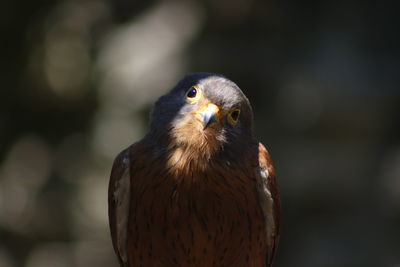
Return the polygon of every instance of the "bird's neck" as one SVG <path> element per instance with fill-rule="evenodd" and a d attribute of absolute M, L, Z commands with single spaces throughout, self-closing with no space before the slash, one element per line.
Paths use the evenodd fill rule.
<path fill-rule="evenodd" d="M 184 175 L 190 173 L 204 172 L 210 169 L 211 166 L 234 165 L 243 164 L 252 149 L 254 142 L 238 143 L 230 145 L 222 143 L 221 140 L 212 139 L 212 137 L 198 136 L 193 136 L 189 139 L 180 138 L 176 138 L 177 135 L 162 136 L 158 135 L 157 138 L 151 137 L 146 139 L 152 142 L 151 145 L 153 153 L 153 157 L 160 159 L 165 166 L 165 169 L 175 174 Z"/>
<path fill-rule="evenodd" d="M 207 136 L 199 134 L 183 134 L 177 130 L 172 130 L 172 133 L 168 135 L 162 135 L 154 136 L 154 135 L 146 139 L 152 142 L 151 144 L 154 156 L 162 158 L 165 163 L 168 170 L 182 172 L 188 169 L 195 170 L 204 170 L 209 166 L 209 162 L 212 161 L 221 150 L 221 144 L 212 136 Z"/>

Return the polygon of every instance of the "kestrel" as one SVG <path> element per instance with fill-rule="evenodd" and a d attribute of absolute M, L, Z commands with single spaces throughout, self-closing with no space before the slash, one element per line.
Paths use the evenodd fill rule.
<path fill-rule="evenodd" d="M 186 76 L 167 94 L 159 98 L 152 111 L 150 129 L 144 138 L 121 152 L 116 158 L 112 169 L 109 187 L 109 218 L 113 245 L 121 266 L 126 267 L 171 266 L 196 266 L 200 267 L 219 266 L 248 266 L 257 267 L 271 266 L 278 243 L 280 206 L 273 165 L 269 154 L 263 145 L 254 139 L 252 130 L 253 118 L 252 111 L 249 101 L 237 85 L 223 76 L 209 73 L 194 73 Z"/>

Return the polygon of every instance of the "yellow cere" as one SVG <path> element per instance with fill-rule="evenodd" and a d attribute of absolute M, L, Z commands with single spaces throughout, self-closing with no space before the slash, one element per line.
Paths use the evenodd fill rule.
<path fill-rule="evenodd" d="M 220 110 L 218 106 L 212 103 L 205 104 L 207 105 L 202 106 L 195 111 L 194 112 L 194 113 L 198 114 L 207 113 L 205 112 L 210 112 L 215 114 L 218 119 L 219 117 Z"/>

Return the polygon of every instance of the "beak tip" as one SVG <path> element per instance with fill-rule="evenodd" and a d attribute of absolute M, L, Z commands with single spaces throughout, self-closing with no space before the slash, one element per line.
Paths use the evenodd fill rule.
<path fill-rule="evenodd" d="M 217 119 L 214 113 L 212 116 L 207 119 L 204 119 L 204 125 L 203 130 L 204 130 L 214 123 L 217 122 Z"/>

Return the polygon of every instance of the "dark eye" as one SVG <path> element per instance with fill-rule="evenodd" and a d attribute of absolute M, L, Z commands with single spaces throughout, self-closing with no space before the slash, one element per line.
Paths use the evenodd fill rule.
<path fill-rule="evenodd" d="M 197 103 L 200 98 L 201 98 L 202 92 L 200 88 L 193 86 L 186 92 L 186 93 L 185 97 L 188 102 L 188 103 L 193 104 Z"/>
<path fill-rule="evenodd" d="M 232 112 L 231 116 L 234 121 L 237 121 L 239 116 L 239 112 L 240 111 L 236 110 Z"/>
<path fill-rule="evenodd" d="M 187 92 L 187 95 L 186 93 L 187 98 L 195 98 L 197 94 L 197 89 L 193 87 Z"/>
<path fill-rule="evenodd" d="M 240 113 L 240 109 L 236 108 L 237 109 L 233 109 L 228 115 L 228 119 L 231 124 L 236 124 L 239 118 Z"/>

